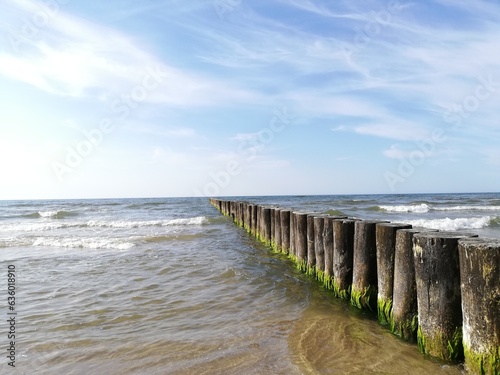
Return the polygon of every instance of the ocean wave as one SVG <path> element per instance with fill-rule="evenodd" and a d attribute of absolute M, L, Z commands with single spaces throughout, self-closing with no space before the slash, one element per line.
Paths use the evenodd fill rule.
<path fill-rule="evenodd" d="M 107 249 L 128 250 L 136 245 L 123 239 L 103 238 L 65 238 L 43 237 L 38 237 L 31 245 L 35 247 L 48 247 L 73 248 Z"/>
<path fill-rule="evenodd" d="M 167 226 L 197 226 L 209 224 L 212 222 L 207 218 L 203 216 L 199 217 L 178 219 L 162 220 L 138 221 L 129 221 L 125 220 L 117 221 L 107 221 L 91 220 L 87 222 L 69 222 L 51 221 L 36 223 L 32 223 L 24 222 L 12 224 L 0 225 L 0 232 L 10 232 L 21 231 L 32 232 L 47 231 L 70 228 L 84 228 L 89 227 L 127 229 L 156 226 L 160 227 Z"/>
<path fill-rule="evenodd" d="M 60 210 L 58 211 L 41 211 L 32 214 L 26 215 L 26 217 L 39 218 L 61 219 L 63 219 L 67 217 L 73 217 L 78 215 L 77 213 L 69 211 Z"/>
<path fill-rule="evenodd" d="M 493 227 L 500 227 L 500 216 L 496 217 L 494 217 L 490 219 L 490 221 L 489 225 Z"/>
<path fill-rule="evenodd" d="M 496 205 L 490 206 L 481 206 L 461 205 L 463 206 L 458 205 L 460 206 L 440 207 L 433 207 L 433 210 L 440 211 L 493 211 L 500 211 L 500 206 Z"/>
<path fill-rule="evenodd" d="M 452 219 L 448 218 L 440 219 L 427 219 L 405 220 L 401 221 L 404 223 L 410 224 L 415 227 L 419 227 L 431 229 L 435 229 L 443 231 L 454 231 L 466 229 L 481 229 L 490 226 L 492 223 L 492 217 L 488 216 L 483 217 L 463 218 L 458 218 Z"/>
<path fill-rule="evenodd" d="M 387 206 L 389 205 L 379 206 L 381 210 L 389 212 L 395 212 L 402 213 L 406 212 L 421 213 L 425 213 L 429 212 L 430 208 L 429 204 L 423 203 L 421 204 L 405 205 Z"/>
<path fill-rule="evenodd" d="M 122 228 L 126 229 L 133 228 L 145 227 L 154 226 L 173 226 L 196 225 L 204 225 L 209 223 L 209 220 L 205 217 L 201 216 L 201 217 L 186 218 L 180 219 L 161 220 L 139 221 L 129 221 L 125 220 L 119 221 L 100 221 L 92 220 L 87 223 L 88 228 L 89 227 Z"/>

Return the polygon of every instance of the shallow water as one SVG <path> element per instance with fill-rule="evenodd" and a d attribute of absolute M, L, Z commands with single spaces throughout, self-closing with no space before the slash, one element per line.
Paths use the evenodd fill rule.
<path fill-rule="evenodd" d="M 274 255 L 210 206 L 205 199 L 165 199 L 155 200 L 10 202 L 1 204 L 0 239 L 0 267 L 6 270 L 9 264 L 16 265 L 17 279 L 16 373 L 24 374 L 350 374 L 461 374 L 461 366 L 439 363 L 423 357 L 414 345 L 401 342 L 377 323 L 372 315 L 362 312 L 339 300 L 295 269 L 285 257 Z M 32 213 L 60 211 L 73 213 L 37 215 Z M 6 318 L 1 320 L 0 331 L 7 332 Z M 0 363 L 2 371 L 10 369 L 5 358 Z M 6 334 L 1 334 L 0 342 L 4 347 L 8 342 Z M 7 317 L 6 305 L 1 313 Z"/>

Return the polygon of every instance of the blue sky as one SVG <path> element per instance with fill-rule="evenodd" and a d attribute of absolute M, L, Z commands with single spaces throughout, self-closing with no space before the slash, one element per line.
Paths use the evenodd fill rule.
<path fill-rule="evenodd" d="M 500 191 L 500 69 L 499 59 L 500 5 L 493 1 L 442 0 L 413 2 L 399 1 L 238 0 L 143 1 L 3 0 L 0 17 L 0 199 L 193 196 L 203 195 L 341 194 Z"/>

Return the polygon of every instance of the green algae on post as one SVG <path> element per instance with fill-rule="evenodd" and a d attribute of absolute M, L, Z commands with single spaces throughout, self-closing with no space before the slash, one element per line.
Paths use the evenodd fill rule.
<path fill-rule="evenodd" d="M 407 341 L 416 341 L 417 337 L 418 317 L 417 292 L 416 290 L 415 271 L 413 256 L 413 238 L 414 234 L 424 231 L 423 229 L 399 229 L 396 234 L 396 242 L 394 268 L 394 284 L 393 293 L 392 320 L 391 331 L 396 335 Z M 434 230 L 424 230 L 427 232 L 437 232 Z"/>
<path fill-rule="evenodd" d="M 315 241 L 314 215 L 315 214 L 308 214 L 307 217 L 307 269 L 306 273 L 311 276 L 315 275 L 316 264 Z"/>
<path fill-rule="evenodd" d="M 373 311 L 377 308 L 377 302 L 376 298 L 378 281 L 377 280 L 376 245 L 376 224 L 384 221 L 364 220 L 355 222 L 355 230 L 353 262 L 353 276 L 351 292 L 351 303 L 360 308 L 367 308 Z"/>
<path fill-rule="evenodd" d="M 380 323 L 384 325 L 388 325 L 392 326 L 392 306 L 394 283 L 394 264 L 396 244 L 396 235 L 398 230 L 403 229 L 411 229 L 411 225 L 396 223 L 380 223 L 376 225 L 376 255 L 377 263 L 378 295 L 377 299 L 378 303 L 378 318 Z"/>
<path fill-rule="evenodd" d="M 413 239 L 414 261 L 417 291 L 419 328 L 417 337 L 420 351 L 424 353 L 443 360 L 455 360 L 463 357 L 463 351 L 461 339 L 462 323 L 459 258 L 458 253 L 458 239 L 472 236 L 471 235 L 452 232 L 437 232 L 435 233 L 415 233 Z"/>
<path fill-rule="evenodd" d="M 333 218 L 328 216 L 324 218 L 323 233 L 324 260 L 324 268 L 323 285 L 328 289 L 332 289 L 333 267 Z"/>
<path fill-rule="evenodd" d="M 355 290 L 353 285 L 351 289 L 351 304 L 356 307 L 360 309 L 365 309 L 373 311 L 375 303 L 377 296 L 377 291 L 375 287 L 371 286 L 366 287 L 362 290 L 356 289 Z"/>
<path fill-rule="evenodd" d="M 301 271 L 303 267 L 303 271 L 307 270 L 307 221 L 308 213 L 296 213 L 296 255 L 298 262 L 301 266 Z M 304 269 L 303 264 L 306 264 Z"/>
<path fill-rule="evenodd" d="M 500 255 L 500 240 L 471 238 L 459 240 L 459 246 L 463 321 L 463 339 L 465 362 L 467 369 L 472 373 L 486 375 L 500 375 Z"/>
<path fill-rule="evenodd" d="M 319 215 L 313 217 L 314 233 L 315 238 L 314 241 L 314 247 L 316 262 L 315 267 L 316 277 L 319 282 L 323 283 L 324 278 L 325 262 L 325 254 L 323 233 L 324 231 L 324 223 L 325 219 L 324 216 Z"/>
<path fill-rule="evenodd" d="M 334 293 L 338 298 L 349 299 L 350 297 L 351 289 L 353 278 L 353 258 L 354 236 L 355 220 L 343 219 L 333 220 L 333 286 Z"/>

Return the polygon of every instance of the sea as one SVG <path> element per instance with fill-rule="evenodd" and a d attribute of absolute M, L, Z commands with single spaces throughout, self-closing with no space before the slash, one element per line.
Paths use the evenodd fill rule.
<path fill-rule="evenodd" d="M 330 292 L 297 270 L 285 256 L 275 254 L 211 206 L 207 198 L 150 198 L 130 199 L 0 201 L 0 302 L 0 374 L 218 374 L 284 374 L 406 374 L 417 375 L 466 373 L 461 364 L 441 362 L 421 355 L 415 344 L 401 341 L 377 323 L 373 314 L 356 309 L 346 302 L 334 298 Z M 227 198 L 321 213 L 342 214 L 362 219 L 380 219 L 433 229 L 471 232 L 483 237 L 500 238 L 500 193 L 471 194 L 363 195 L 240 197 Z"/>

